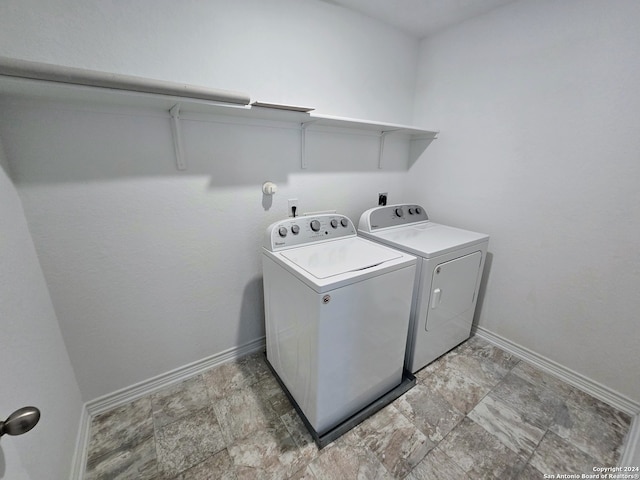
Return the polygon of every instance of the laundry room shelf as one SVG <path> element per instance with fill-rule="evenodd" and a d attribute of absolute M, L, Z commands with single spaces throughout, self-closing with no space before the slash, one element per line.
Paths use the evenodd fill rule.
<path fill-rule="evenodd" d="M 382 132 L 395 132 L 408 134 L 415 138 L 435 138 L 438 132 L 417 127 L 398 124 L 356 119 L 309 112 L 210 101 L 185 97 L 116 89 L 21 78 L 0 75 L 0 96 L 7 98 L 65 102 L 80 104 L 106 105 L 150 108 L 168 111 L 178 102 L 181 106 L 181 112 L 206 113 L 252 119 L 272 120 L 296 123 L 310 123 L 317 126 L 322 126 Z"/>
<path fill-rule="evenodd" d="M 179 96 L 85 85 L 66 83 L 55 81 L 0 75 L 0 100 L 5 106 L 16 102 L 63 103 L 78 108 L 114 108 L 141 109 L 170 117 L 172 121 L 172 128 L 176 153 L 176 163 L 179 170 L 187 169 L 186 161 L 182 156 L 180 122 L 192 115 L 199 116 L 214 116 L 222 122 L 226 119 L 229 123 L 274 122 L 283 127 L 300 129 L 301 135 L 301 168 L 306 168 L 305 144 L 307 131 L 319 128 L 337 129 L 344 133 L 366 133 L 379 136 L 380 142 L 378 165 L 381 169 L 385 138 L 388 135 L 404 134 L 411 145 L 411 151 L 421 153 L 436 136 L 438 132 L 417 127 L 397 124 L 340 117 L 310 112 L 229 103 Z"/>
<path fill-rule="evenodd" d="M 389 133 L 394 132 L 408 134 L 414 139 L 432 139 L 436 138 L 438 132 L 405 125 L 372 121 L 348 118 L 342 117 L 311 113 L 309 116 L 316 126 L 330 126 L 344 128 L 351 128 L 355 129 Z"/>
<path fill-rule="evenodd" d="M 311 113 L 307 122 L 303 124 L 301 140 L 302 141 L 301 156 L 301 168 L 307 168 L 305 154 L 305 143 L 306 127 L 310 126 L 327 127 L 334 127 L 346 131 L 365 131 L 374 133 L 379 135 L 378 168 L 383 168 L 383 158 L 385 139 L 388 134 L 402 134 L 406 136 L 411 144 L 411 157 L 419 155 L 437 136 L 438 132 L 404 125 L 371 121 Z"/>

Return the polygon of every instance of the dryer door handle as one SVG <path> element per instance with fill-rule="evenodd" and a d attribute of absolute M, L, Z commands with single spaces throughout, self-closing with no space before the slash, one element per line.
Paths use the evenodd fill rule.
<path fill-rule="evenodd" d="M 441 297 L 441 290 L 440 288 L 436 288 L 432 293 L 432 295 L 431 308 L 434 309 L 438 307 L 440 303 Z"/>

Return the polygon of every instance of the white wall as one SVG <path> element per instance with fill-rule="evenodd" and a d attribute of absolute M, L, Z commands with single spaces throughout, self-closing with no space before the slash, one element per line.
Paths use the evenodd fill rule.
<path fill-rule="evenodd" d="M 640 272 L 638 241 L 640 237 L 640 114 L 640 61 L 640 3 L 633 1 L 566 0 L 562 2 L 533 0 L 517 2 L 421 42 L 415 122 L 438 125 L 442 133 L 410 171 L 408 195 L 425 204 L 434 220 L 489 233 L 492 258 L 480 326 L 562 364 L 638 402 L 640 397 L 638 342 L 640 335 L 638 323 Z"/>
<path fill-rule="evenodd" d="M 356 220 L 362 211 L 375 204 L 379 191 L 388 191 L 394 200 L 402 201 L 407 154 L 389 137 L 385 146 L 385 171 L 377 170 L 377 137 L 308 133 L 309 169 L 300 170 L 300 130 L 265 126 L 231 126 L 204 118 L 183 121 L 188 171 L 176 171 L 168 116 L 142 110 L 81 108 L 40 102 L 33 104 L 4 103 L 0 129 L 65 340 L 84 400 L 89 400 L 261 337 L 264 333 L 260 254 L 263 232 L 269 223 L 287 216 L 287 198 L 298 198 L 301 212 L 335 208 Z M 311 1 L 169 2 L 145 1 L 132 4 L 92 1 L 76 5 L 62 0 L 34 6 L 27 2 L 4 2 L 0 14 L 0 54 L 16 57 L 247 91 L 253 99 L 309 105 L 324 113 L 404 123 L 410 119 L 418 42 L 372 20 L 323 2 Z M 272 200 L 262 197 L 261 183 L 274 180 L 281 188 Z"/>
<path fill-rule="evenodd" d="M 0 143 L 0 314 L 2 329 L 0 340 L 0 383 L 3 392 L 0 396 L 0 416 L 3 420 L 18 408 L 31 405 L 39 407 L 42 416 L 37 426 L 25 435 L 13 437 L 3 436 L 0 442 L 0 479 L 33 480 L 48 478 L 68 478 L 82 406 L 79 389 L 63 342 L 57 320 L 26 222 L 19 197 L 7 174 L 3 150 Z"/>
<path fill-rule="evenodd" d="M 145 0 L 136 2 L 59 0 L 44 2 L 37 0 L 4 0 L 0 5 L 0 55 L 24 59 L 248 92 L 253 100 L 309 106 L 323 113 L 407 124 L 412 111 L 417 41 L 376 21 L 323 1 L 313 0 L 182 0 Z"/>

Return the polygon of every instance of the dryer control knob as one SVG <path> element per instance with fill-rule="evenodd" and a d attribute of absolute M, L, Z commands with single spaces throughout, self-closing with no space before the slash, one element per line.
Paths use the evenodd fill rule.
<path fill-rule="evenodd" d="M 414 214 L 414 210 L 413 208 L 409 208 L 408 211 L 409 214 L 412 215 Z"/>
<path fill-rule="evenodd" d="M 278 231 L 280 237 L 286 237 L 287 233 L 287 229 L 284 227 L 280 227 Z"/>
<path fill-rule="evenodd" d="M 403 217 L 403 212 L 402 208 L 396 208 L 395 210 L 395 214 L 399 217 Z"/>
<path fill-rule="evenodd" d="M 319 231 L 321 226 L 319 221 L 317 220 L 312 220 L 310 224 L 312 231 L 317 232 Z"/>
<path fill-rule="evenodd" d="M 291 232 L 295 235 L 299 234 L 300 228 L 299 226 L 294 224 L 294 225 L 291 226 Z"/>
<path fill-rule="evenodd" d="M 338 227 L 338 221 L 336 219 L 332 219 L 330 223 L 331 227 L 334 228 L 334 229 Z"/>
<path fill-rule="evenodd" d="M 342 227 L 347 227 L 349 223 L 347 219 L 346 218 L 342 218 L 340 224 L 341 222 Z"/>
<path fill-rule="evenodd" d="M 421 214 L 422 212 L 421 208 L 417 207 L 416 206 L 415 213 L 417 214 Z"/>

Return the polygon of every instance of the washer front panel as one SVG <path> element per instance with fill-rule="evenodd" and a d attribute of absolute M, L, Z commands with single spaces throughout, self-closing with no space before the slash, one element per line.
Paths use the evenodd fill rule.
<path fill-rule="evenodd" d="M 267 353 L 269 361 L 316 431 L 323 434 L 401 383 L 411 302 L 411 285 L 414 275 L 413 267 L 398 270 L 333 290 L 328 295 L 315 293 L 285 271 L 269 256 L 263 256 Z"/>

